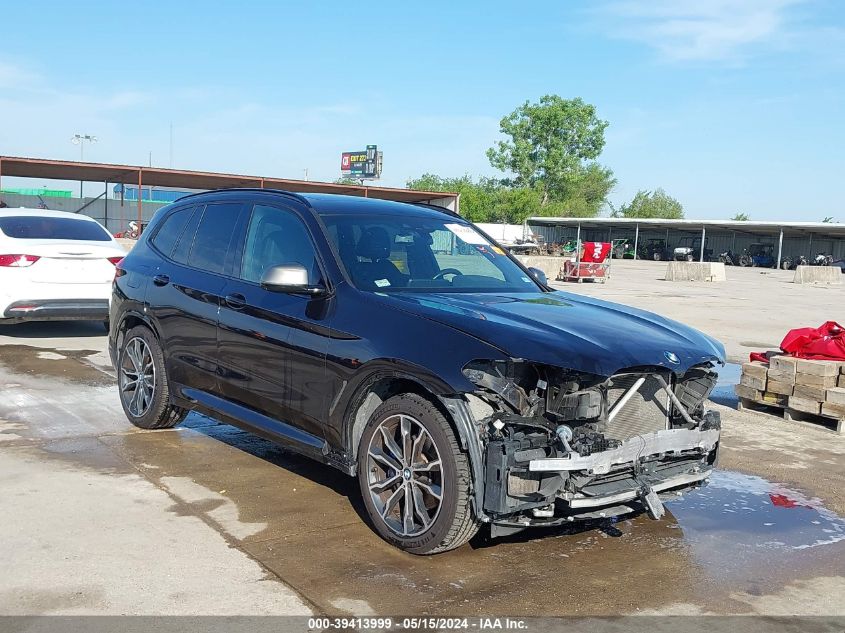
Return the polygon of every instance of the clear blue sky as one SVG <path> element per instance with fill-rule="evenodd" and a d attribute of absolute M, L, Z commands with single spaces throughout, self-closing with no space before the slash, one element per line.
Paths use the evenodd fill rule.
<path fill-rule="evenodd" d="M 494 175 L 483 152 L 498 138 L 498 120 L 522 102 L 552 93 L 591 101 L 610 125 L 601 161 L 613 169 L 619 182 L 610 199 L 619 204 L 639 190 L 662 187 L 682 202 L 690 218 L 724 218 L 742 210 L 755 219 L 818 220 L 829 214 L 845 222 L 842 181 L 845 168 L 845 3 L 834 0 L 644 0 L 514 2 L 156 2 L 30 2 L 0 2 L 0 154 L 75 159 L 80 151 L 69 139 L 76 132 L 98 135 L 99 142 L 85 151 L 90 160 L 135 163 L 169 164 L 169 125 L 175 127 L 174 167 L 284 176 L 331 180 L 339 176 L 339 153 L 377 142 L 385 156 L 383 184 L 399 186 L 421 173 Z"/>

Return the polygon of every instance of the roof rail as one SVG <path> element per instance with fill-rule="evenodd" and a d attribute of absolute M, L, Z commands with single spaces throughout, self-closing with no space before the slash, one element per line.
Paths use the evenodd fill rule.
<path fill-rule="evenodd" d="M 225 188 L 213 189 L 201 192 L 193 193 L 180 198 L 175 202 L 180 202 L 195 197 L 222 192 L 245 192 L 268 193 L 282 194 L 295 199 L 303 203 L 311 209 L 311 203 L 303 196 L 286 190 L 270 188 L 246 187 L 241 188 L 235 187 L 229 187 Z"/>
<path fill-rule="evenodd" d="M 438 211 L 454 217 L 462 218 L 459 213 L 445 207 L 424 202 L 411 202 L 406 204 L 411 204 L 415 206 L 423 207 L 428 209 Z"/>

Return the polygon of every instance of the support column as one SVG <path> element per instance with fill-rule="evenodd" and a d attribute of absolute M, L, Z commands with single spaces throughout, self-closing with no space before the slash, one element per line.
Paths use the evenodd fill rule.
<path fill-rule="evenodd" d="M 700 256 L 700 263 L 703 263 L 704 259 L 704 255 L 706 239 L 706 228 L 703 224 L 702 229 L 701 241 Z"/>
<path fill-rule="evenodd" d="M 634 260 L 638 260 L 638 251 L 639 229 L 639 225 L 638 222 L 635 226 L 635 230 L 634 253 Z"/>
<path fill-rule="evenodd" d="M 142 189 L 143 185 L 142 178 L 143 169 L 139 167 L 138 178 L 138 189 L 137 212 L 137 216 L 139 236 L 142 229 Z"/>
<path fill-rule="evenodd" d="M 105 189 L 104 198 L 104 215 L 103 224 L 107 230 L 109 230 L 108 225 L 108 181 L 105 181 L 104 184 Z"/>
<path fill-rule="evenodd" d="M 581 248 L 581 226 L 580 222 L 577 226 L 576 241 L 576 270 L 577 274 L 580 274 Z"/>
<path fill-rule="evenodd" d="M 781 227 L 779 235 L 778 252 L 775 269 L 780 270 L 781 264 L 782 255 L 783 237 L 783 228 Z"/>

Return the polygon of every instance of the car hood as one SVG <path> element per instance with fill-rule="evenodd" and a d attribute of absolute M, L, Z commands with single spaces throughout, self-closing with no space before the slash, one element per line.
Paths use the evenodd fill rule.
<path fill-rule="evenodd" d="M 399 293 L 378 295 L 380 299 L 395 307 L 450 326 L 482 340 L 512 357 L 609 377 L 625 368 L 641 366 L 662 366 L 680 374 L 695 365 L 710 361 L 724 363 L 725 354 L 723 344 L 692 328 L 652 313 L 626 306 L 563 292 L 505 294 L 473 293 L 423 294 Z"/>

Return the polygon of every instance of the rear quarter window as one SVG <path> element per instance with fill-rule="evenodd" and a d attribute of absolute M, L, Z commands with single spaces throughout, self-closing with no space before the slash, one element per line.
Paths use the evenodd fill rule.
<path fill-rule="evenodd" d="M 8 237 L 18 239 L 100 241 L 106 242 L 111 241 L 111 236 L 101 225 L 94 221 L 78 219 L 42 216 L 9 216 L 0 218 L 0 231 Z"/>
<path fill-rule="evenodd" d="M 153 237 L 151 241 L 154 246 L 163 254 L 170 257 L 177 242 L 191 217 L 194 207 L 188 207 L 174 212 L 164 219 L 162 224 Z"/>

